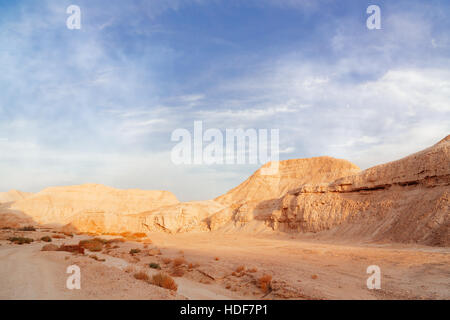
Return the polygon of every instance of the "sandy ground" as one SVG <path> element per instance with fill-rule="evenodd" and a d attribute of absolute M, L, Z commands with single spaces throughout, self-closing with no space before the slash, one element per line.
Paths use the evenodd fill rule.
<path fill-rule="evenodd" d="M 44 235 L 55 235 L 51 231 L 27 232 L 0 230 L 0 299 L 450 299 L 450 249 L 407 245 L 334 243 L 282 235 L 247 236 L 239 234 L 206 233 L 169 235 L 165 234 L 151 234 L 151 240 L 128 241 L 106 246 L 102 252 L 87 252 L 83 255 L 61 252 L 42 252 L 41 248 L 45 243 L 38 240 Z M 178 285 L 177 293 L 134 278 L 135 272 L 144 271 L 150 276 L 160 271 L 149 267 L 149 263 L 158 263 L 163 271 L 172 275 Z M 81 290 L 70 290 L 66 288 L 66 268 L 74 263 L 81 268 Z M 366 285 L 367 277 L 366 270 L 369 265 L 378 265 L 381 269 L 381 290 L 369 290 Z M 5 240 L 12 235 L 29 237 L 37 240 L 31 244 L 16 245 Z M 84 235 L 52 240 L 54 244 L 76 244 L 82 239 L 91 238 Z M 271 289 L 266 291 L 261 288 L 259 280 L 265 274 L 272 275 Z M 128 252 L 133 248 L 141 249 L 139 253 L 132 255 Z M 173 260 L 178 258 L 181 263 L 175 268 Z M 88 257 L 94 254 L 101 262 Z"/>

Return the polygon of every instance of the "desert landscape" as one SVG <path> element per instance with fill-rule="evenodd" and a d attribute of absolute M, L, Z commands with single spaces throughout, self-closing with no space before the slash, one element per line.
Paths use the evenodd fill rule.
<path fill-rule="evenodd" d="M 36 193 L 29 193 L 13 190 L 0 194 L 0 299 L 450 299 L 450 135 L 428 148 L 395 161 L 362 170 L 347 160 L 324 157 L 280 161 L 277 175 L 261 175 L 261 168 L 234 189 L 214 199 L 194 202 L 181 202 L 169 191 L 120 190 L 97 184 L 50 187 Z M 68 290 L 66 268 L 76 264 L 81 270 L 81 290 Z M 368 289 L 366 268 L 372 265 L 380 266 L 381 274 L 381 289 Z"/>

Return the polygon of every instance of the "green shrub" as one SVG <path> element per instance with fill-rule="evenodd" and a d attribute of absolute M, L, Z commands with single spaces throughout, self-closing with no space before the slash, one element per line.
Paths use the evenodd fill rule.
<path fill-rule="evenodd" d="M 160 270 L 161 268 L 159 264 L 157 263 L 150 263 L 149 266 L 151 268 Z"/>
<path fill-rule="evenodd" d="M 52 238 L 48 236 L 45 236 L 41 238 L 42 241 L 47 242 L 51 242 L 52 240 Z"/>

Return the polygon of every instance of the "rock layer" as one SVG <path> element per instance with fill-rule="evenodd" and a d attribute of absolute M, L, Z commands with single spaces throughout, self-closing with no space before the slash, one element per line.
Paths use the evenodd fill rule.
<path fill-rule="evenodd" d="M 278 209 L 274 210 L 270 218 L 272 228 L 285 231 L 316 232 L 332 229 L 333 237 L 352 238 L 363 238 L 369 240 L 405 242 L 416 242 L 424 244 L 446 246 L 450 245 L 450 209 L 449 205 L 450 167 L 450 136 L 447 137 L 432 147 L 399 160 L 367 169 L 358 174 L 338 179 L 330 184 L 314 185 L 305 185 L 288 193 L 282 198 Z"/>

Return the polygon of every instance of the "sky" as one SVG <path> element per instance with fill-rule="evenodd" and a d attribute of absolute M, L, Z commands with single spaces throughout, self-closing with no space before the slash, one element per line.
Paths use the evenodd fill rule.
<path fill-rule="evenodd" d="M 118 188 L 170 190 L 182 201 L 214 198 L 241 183 L 258 168 L 260 164 L 228 165 L 175 165 L 171 159 L 171 151 L 177 143 L 171 140 L 171 133 L 180 127 L 193 131 L 194 121 L 203 121 L 204 128 L 231 129 L 279 129 L 280 160 L 324 155 L 351 160 L 363 169 L 400 158 L 432 145 L 450 133 L 450 2 L 443 0 L 418 1 L 346 0 L 109 0 L 65 0 L 21 1 L 0 0 L 0 192 L 14 189 L 36 192 L 50 186 L 98 183 Z M 366 25 L 368 5 L 379 5 L 381 12 L 381 29 L 369 30 Z M 81 29 L 69 30 L 66 25 L 68 5 L 78 5 L 81 11 Z"/>

